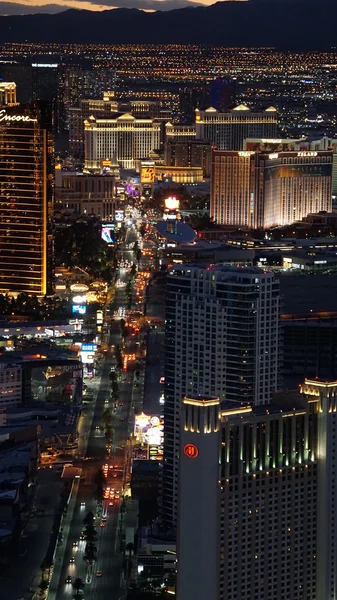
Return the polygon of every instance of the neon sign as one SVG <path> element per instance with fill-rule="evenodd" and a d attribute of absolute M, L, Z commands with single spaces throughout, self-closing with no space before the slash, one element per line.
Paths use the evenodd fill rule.
<path fill-rule="evenodd" d="M 317 156 L 317 152 L 308 151 L 304 151 L 302 152 L 298 152 L 297 156 L 300 157 L 315 157 Z"/>
<path fill-rule="evenodd" d="M 30 118 L 29 116 L 23 115 L 9 115 L 7 114 L 5 109 L 1 109 L 3 110 L 0 110 L 0 122 L 6 121 L 7 122 L 34 122 L 38 120 L 36 119 Z"/>
<path fill-rule="evenodd" d="M 184 446 L 184 453 L 187 457 L 192 458 L 197 458 L 199 454 L 199 450 L 198 449 L 194 444 L 190 443 Z"/>

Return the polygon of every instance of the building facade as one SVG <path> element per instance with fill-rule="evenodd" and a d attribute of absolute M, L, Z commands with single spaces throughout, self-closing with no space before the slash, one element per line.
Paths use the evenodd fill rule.
<path fill-rule="evenodd" d="M 300 600 L 335 599 L 337 591 L 336 529 L 336 455 L 335 448 L 337 384 L 315 381 L 305 381 L 300 394 L 279 396 L 277 404 L 260 407 L 221 405 L 219 399 L 185 398 L 181 430 L 178 538 L 177 549 L 178 569 L 177 600 L 201 600 L 206 597 L 212 600 L 282 600 L 287 599 Z"/>
<path fill-rule="evenodd" d="M 188 264 L 176 266 L 169 271 L 167 287 L 165 343 L 165 398 L 164 415 L 165 425 L 163 479 L 163 514 L 167 523 L 176 524 L 179 444 L 181 403 L 185 395 L 196 396 L 200 394 L 240 403 L 247 402 L 257 405 L 268 403 L 280 384 L 280 344 L 279 315 L 280 307 L 279 284 L 272 273 L 249 268 L 245 269 L 225 266 L 210 268 Z"/>
<path fill-rule="evenodd" d="M 202 167 L 204 176 L 209 178 L 211 171 L 211 146 L 208 142 L 204 142 L 199 140 L 172 140 L 165 143 L 164 164 L 168 166 L 179 167 Z"/>
<path fill-rule="evenodd" d="M 129 113 L 127 113 L 108 119 L 97 119 L 90 117 L 85 123 L 85 171 L 100 171 L 102 161 L 108 159 L 115 159 L 123 168 L 130 169 L 135 169 L 137 160 L 149 157 L 150 153 L 160 147 L 160 124 L 153 119 L 149 118 L 137 119 Z"/>
<path fill-rule="evenodd" d="M 92 215 L 104 221 L 113 221 L 116 204 L 115 185 L 115 178 L 112 176 L 90 175 L 85 175 L 81 173 L 72 172 L 70 173 L 60 171 L 56 173 L 55 204 L 56 209 L 80 215 Z"/>
<path fill-rule="evenodd" d="M 332 212 L 332 168 L 333 154 L 331 150 L 321 151 L 291 151 L 271 152 L 248 150 L 234 152 L 212 150 L 212 168 L 210 214 L 219 224 L 245 226 L 256 228 L 289 225 L 304 218 L 309 214 L 321 211 Z"/>
<path fill-rule="evenodd" d="M 0 106 L 15 106 L 18 104 L 16 100 L 16 83 L 12 82 L 0 82 Z"/>
<path fill-rule="evenodd" d="M 12 406 L 20 406 L 22 402 L 22 367 L 20 366 L 8 364 L 0 364 L 0 409 Z"/>
<path fill-rule="evenodd" d="M 52 210 L 52 201 L 51 156 L 53 149 L 50 133 L 42 127 L 42 112 L 35 106 L 28 107 L 8 108 L 1 110 L 0 133 L 0 291 L 12 293 L 26 292 L 30 294 L 44 295 L 52 290 L 52 243 L 50 225 Z"/>
<path fill-rule="evenodd" d="M 260 185 L 258 185 L 256 194 L 263 194 L 263 226 L 268 227 L 279 225 L 286 225 L 300 220 L 311 213 L 317 213 L 321 211 L 332 212 L 332 164 L 333 156 L 331 151 L 301 151 L 299 152 L 287 152 L 267 154 L 257 154 L 257 163 L 260 176 Z"/>
<path fill-rule="evenodd" d="M 195 122 L 196 132 L 196 138 L 205 140 L 216 146 L 220 150 L 243 150 L 243 146 L 245 138 L 275 138 L 277 130 L 277 112 L 275 108 L 270 107 L 263 111 L 258 112 L 254 112 L 244 105 L 239 105 L 232 109 L 224 112 L 218 112 L 215 108 L 211 107 L 203 111 L 196 110 Z"/>
<path fill-rule="evenodd" d="M 67 118 L 69 129 L 69 152 L 72 157 L 83 159 L 84 157 L 84 122 L 92 116 L 99 119 L 102 118 L 109 118 L 118 111 L 118 103 L 115 99 L 113 94 L 105 94 L 103 99 L 81 99 L 77 106 L 69 106 L 67 109 Z"/>

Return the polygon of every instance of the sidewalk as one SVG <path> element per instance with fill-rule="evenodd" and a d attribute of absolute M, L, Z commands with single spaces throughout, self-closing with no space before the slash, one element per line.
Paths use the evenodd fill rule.
<path fill-rule="evenodd" d="M 54 558 L 54 566 L 46 598 L 48 600 L 55 600 L 57 594 L 63 562 L 64 550 L 67 546 L 69 534 L 73 517 L 75 507 L 80 483 L 80 480 L 75 480 L 73 486 L 70 501 L 68 507 L 67 514 L 64 518 L 61 524 L 63 528 L 63 534 L 64 538 L 62 544 L 56 547 Z"/>

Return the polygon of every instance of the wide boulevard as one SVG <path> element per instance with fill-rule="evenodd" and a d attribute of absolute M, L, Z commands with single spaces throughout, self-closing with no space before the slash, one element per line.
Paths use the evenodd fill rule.
<path fill-rule="evenodd" d="M 133 259 L 133 253 L 129 246 L 137 240 L 137 232 L 129 227 L 119 255 L 118 281 L 113 302 L 110 306 L 110 314 L 106 313 L 103 329 L 104 345 L 107 349 L 100 374 L 91 385 L 96 397 L 92 406 L 85 404 L 80 425 L 80 438 L 79 453 L 86 445 L 86 450 L 81 459 L 74 461 L 74 465 L 83 468 L 76 498 L 69 506 L 68 515 L 63 530 L 63 541 L 57 550 L 54 569 L 48 595 L 48 600 L 70 600 L 75 594 L 72 584 L 65 581 L 69 576 L 74 580 L 80 577 L 85 583 L 81 596 L 88 600 L 105 599 L 109 600 L 122 598 L 125 594 L 123 576 L 120 531 L 120 498 L 123 493 L 125 471 L 127 456 L 127 442 L 132 425 L 132 398 L 134 365 L 130 365 L 119 383 L 119 400 L 113 414 L 114 439 L 111 454 L 107 452 L 103 418 L 104 410 L 108 407 L 112 408 L 110 398 L 110 372 L 115 366 L 114 346 L 121 345 L 121 330 L 119 322 L 111 319 L 114 313 L 123 312 L 127 305 L 125 285 L 129 278 L 129 268 L 121 267 L 126 261 L 130 264 Z M 93 563 L 92 576 L 88 577 L 88 567 L 84 558 L 85 542 L 80 540 L 83 527 L 83 519 L 90 510 L 96 515 L 95 524 L 97 531 L 97 560 Z M 95 478 L 104 465 L 108 465 L 106 484 L 111 490 L 108 499 L 104 501 L 103 518 L 97 515 L 97 507 Z"/>

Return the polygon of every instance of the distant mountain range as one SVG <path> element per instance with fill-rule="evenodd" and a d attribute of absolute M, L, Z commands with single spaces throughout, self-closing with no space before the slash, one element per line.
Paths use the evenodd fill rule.
<path fill-rule="evenodd" d="M 42 14 L 0 17 L 0 42 L 25 42 L 124 43 L 140 43 L 155 44 L 159 43 L 206 44 L 233 47 L 244 46 L 248 47 L 275 46 L 282 49 L 308 50 L 313 49 L 326 49 L 337 45 L 337 0 L 251 0 L 247 2 L 219 2 L 210 6 L 191 7 L 162 12 L 146 13 L 140 10 L 120 8 L 101 12 L 71 9 L 54 15 Z"/>

